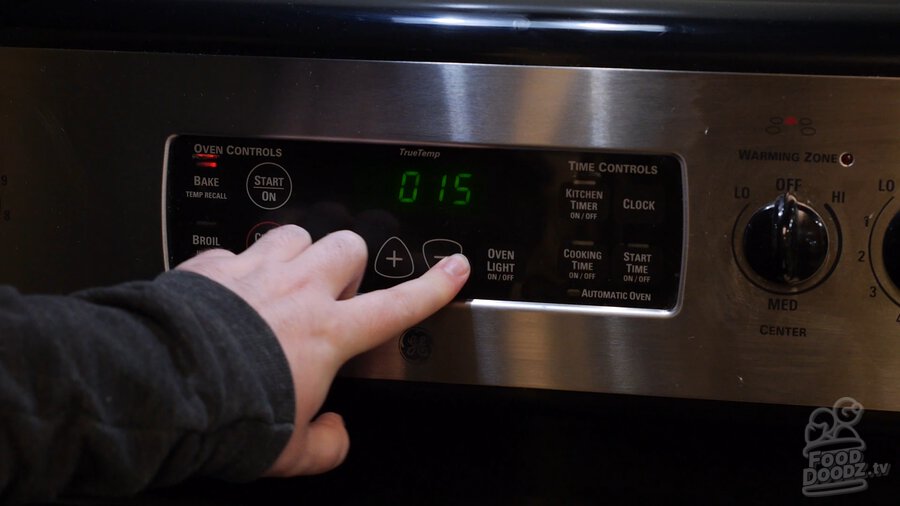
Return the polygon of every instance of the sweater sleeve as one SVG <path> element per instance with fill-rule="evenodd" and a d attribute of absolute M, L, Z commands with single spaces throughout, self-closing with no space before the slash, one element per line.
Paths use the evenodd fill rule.
<path fill-rule="evenodd" d="M 0 287 L 0 504 L 49 500 L 61 494 L 128 495 L 148 487 L 173 484 L 195 474 L 233 481 L 248 481 L 261 475 L 275 460 L 293 432 L 294 394 L 289 365 L 271 329 L 251 307 L 231 291 L 209 279 L 193 273 L 172 271 L 154 280 L 88 290 L 69 296 L 25 296 L 8 287 Z"/>

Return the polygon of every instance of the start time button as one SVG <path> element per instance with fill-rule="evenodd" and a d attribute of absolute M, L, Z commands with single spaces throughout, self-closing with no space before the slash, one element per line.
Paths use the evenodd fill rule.
<path fill-rule="evenodd" d="M 292 181 L 287 171 L 280 165 L 270 162 L 264 162 L 254 167 L 248 175 L 246 183 L 247 194 L 253 203 L 264 210 L 274 210 L 283 206 L 290 198 L 292 191 Z"/>

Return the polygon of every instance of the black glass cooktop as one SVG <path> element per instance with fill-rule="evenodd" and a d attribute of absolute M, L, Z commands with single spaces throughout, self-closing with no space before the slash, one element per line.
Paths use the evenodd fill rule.
<path fill-rule="evenodd" d="M 308 0 L 304 1 L 210 0 L 94 0 L 86 3 L 67 0 L 32 0 L 0 3 L 0 45 L 251 55 L 420 61 L 436 61 L 782 73 L 860 75 L 900 75 L 900 3 L 885 0 L 858 2 L 838 1 L 692 0 L 647 0 L 569 1 L 513 0 L 481 2 L 451 2 L 431 0 Z"/>

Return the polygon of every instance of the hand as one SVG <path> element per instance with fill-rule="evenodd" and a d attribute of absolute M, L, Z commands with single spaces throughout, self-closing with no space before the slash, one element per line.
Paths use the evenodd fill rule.
<path fill-rule="evenodd" d="M 343 462 L 349 448 L 349 438 L 341 417 L 335 413 L 325 413 L 312 420 L 321 407 L 338 369 L 350 358 L 379 345 L 432 314 L 452 300 L 467 280 L 470 268 L 467 260 L 461 254 L 445 258 L 421 277 L 388 289 L 357 295 L 367 261 L 367 248 L 362 238 L 349 231 L 335 232 L 313 244 L 308 233 L 300 227 L 288 225 L 270 231 L 239 256 L 224 250 L 208 250 L 176 267 L 202 274 L 229 288 L 248 302 L 272 328 L 290 364 L 296 400 L 295 430 L 286 447 L 266 474 L 270 476 L 289 476 L 326 472 Z"/>

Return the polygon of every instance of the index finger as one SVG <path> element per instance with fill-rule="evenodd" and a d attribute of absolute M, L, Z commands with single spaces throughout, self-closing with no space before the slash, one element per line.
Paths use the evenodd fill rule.
<path fill-rule="evenodd" d="M 462 254 L 456 254 L 442 260 L 419 278 L 382 290 L 363 294 L 339 303 L 344 307 L 348 328 L 344 329 L 341 349 L 346 350 L 349 358 L 377 346 L 406 329 L 420 322 L 446 305 L 455 297 L 468 278 L 470 271 L 468 260 Z"/>

